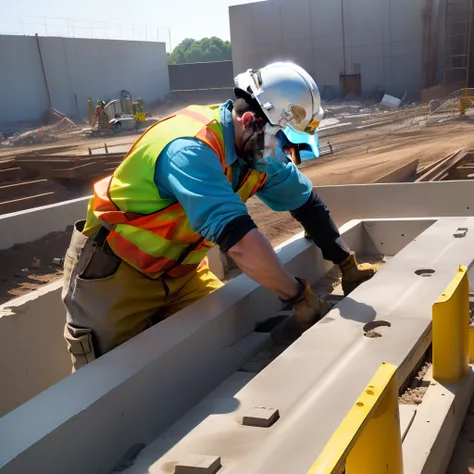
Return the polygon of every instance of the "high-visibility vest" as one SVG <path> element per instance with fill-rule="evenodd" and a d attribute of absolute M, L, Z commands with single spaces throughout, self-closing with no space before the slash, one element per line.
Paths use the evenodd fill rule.
<path fill-rule="evenodd" d="M 213 245 L 191 228 L 187 214 L 180 203 L 162 198 L 154 180 L 156 162 L 162 150 L 173 140 L 183 137 L 194 137 L 202 141 L 214 150 L 228 179 L 232 184 L 232 168 L 226 166 L 223 130 L 220 121 L 220 110 L 218 105 L 209 107 L 201 106 L 192 106 L 181 110 L 149 127 L 132 147 L 122 162 L 112 175 L 101 180 L 94 185 L 94 195 L 89 202 L 88 211 L 84 233 L 90 235 L 102 225 L 111 231 L 106 239 L 113 252 L 133 267 L 152 278 L 157 278 L 165 273 L 173 277 L 182 275 L 196 268 L 206 256 L 208 251 Z M 264 184 L 268 175 L 251 169 L 241 181 L 236 190 L 243 202 L 256 193 Z"/>

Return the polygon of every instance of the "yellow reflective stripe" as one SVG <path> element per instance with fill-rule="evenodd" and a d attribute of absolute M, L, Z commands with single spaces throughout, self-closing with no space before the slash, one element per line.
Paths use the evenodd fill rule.
<path fill-rule="evenodd" d="M 167 240 L 155 233 L 139 228 L 123 224 L 119 224 L 115 227 L 115 231 L 121 235 L 144 252 L 154 257 L 164 257 L 175 260 L 179 259 L 183 252 L 187 250 L 191 244 L 177 241 L 171 241 Z"/>
<path fill-rule="evenodd" d="M 259 190 L 260 184 L 265 178 L 265 174 L 261 173 L 257 171 L 252 171 L 250 175 L 247 179 L 241 186 L 237 192 L 241 198 L 244 203 L 253 195 Z"/>
<path fill-rule="evenodd" d="M 191 252 L 183 261 L 182 264 L 197 264 L 201 262 L 206 256 L 209 250 L 209 248 L 205 248 L 195 251 Z"/>

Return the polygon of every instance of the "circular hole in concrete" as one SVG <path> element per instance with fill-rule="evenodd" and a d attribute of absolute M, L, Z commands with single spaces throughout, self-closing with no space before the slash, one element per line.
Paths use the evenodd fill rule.
<path fill-rule="evenodd" d="M 415 273 L 416 275 L 424 277 L 431 277 L 435 272 L 435 270 L 431 269 L 419 269 L 415 271 Z"/>
<path fill-rule="evenodd" d="M 363 326 L 364 336 L 370 338 L 375 338 L 382 337 L 381 328 L 389 328 L 391 327 L 391 323 L 387 321 L 381 320 L 376 320 L 378 321 L 373 321 L 368 323 Z"/>

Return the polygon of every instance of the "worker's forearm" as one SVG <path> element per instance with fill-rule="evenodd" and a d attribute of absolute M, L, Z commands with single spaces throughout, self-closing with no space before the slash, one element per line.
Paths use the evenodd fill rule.
<path fill-rule="evenodd" d="M 299 283 L 292 276 L 283 266 L 267 239 L 256 229 L 253 229 L 228 250 L 228 253 L 243 272 L 256 281 L 277 294 L 282 300 L 289 300 L 293 298 L 301 291 Z"/>
<path fill-rule="evenodd" d="M 344 242 L 330 214 L 329 210 L 323 200 L 316 194 L 312 192 L 310 197 L 306 203 L 298 209 L 291 212 L 291 215 L 302 224 L 304 228 L 316 245 L 320 248 L 325 259 L 331 261 L 335 264 L 339 264 L 344 261 L 350 256 L 350 252 L 347 246 Z"/>

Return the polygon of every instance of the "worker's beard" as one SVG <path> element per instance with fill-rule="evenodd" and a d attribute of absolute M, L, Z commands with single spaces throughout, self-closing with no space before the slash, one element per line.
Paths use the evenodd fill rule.
<path fill-rule="evenodd" d="M 266 154 L 265 123 L 263 120 L 257 119 L 248 124 L 246 132 L 244 135 L 243 144 L 239 153 L 242 158 L 253 167 L 266 158 L 263 154 Z"/>

